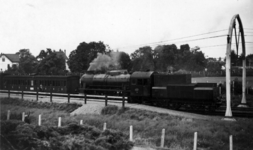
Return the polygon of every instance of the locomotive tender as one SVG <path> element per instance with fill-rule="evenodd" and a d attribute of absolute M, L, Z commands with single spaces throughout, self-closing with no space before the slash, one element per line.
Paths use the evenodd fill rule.
<path fill-rule="evenodd" d="M 133 72 L 130 76 L 126 71 L 122 70 L 112 71 L 105 74 L 99 74 L 87 73 L 83 75 L 80 79 L 81 86 L 79 91 L 89 94 L 97 94 L 120 95 L 124 95 L 128 96 L 128 103 L 148 103 L 169 108 L 178 109 L 183 106 L 188 109 L 204 109 L 213 110 L 220 106 L 221 102 L 219 97 L 218 88 L 216 83 L 191 83 L 191 74 L 163 74 L 151 71 L 143 72 Z"/>

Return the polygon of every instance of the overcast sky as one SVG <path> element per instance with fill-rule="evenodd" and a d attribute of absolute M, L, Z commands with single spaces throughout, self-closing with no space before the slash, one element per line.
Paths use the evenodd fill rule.
<path fill-rule="evenodd" d="M 190 41 L 191 40 L 204 38 L 223 35 L 227 34 L 231 19 L 235 14 L 239 14 L 245 29 L 246 47 L 247 54 L 253 53 L 253 0 L 0 0 L 0 53 L 15 53 L 19 50 L 24 48 L 29 49 L 33 55 L 37 56 L 42 49 L 50 48 L 56 50 L 65 49 L 68 54 L 78 46 L 82 42 L 101 41 L 108 45 L 114 50 L 124 51 L 130 54 L 140 47 L 147 45 L 154 47 L 158 44 L 176 44 L 179 49 L 181 44 L 188 44 L 192 47 L 199 46 L 206 56 L 213 57 L 225 57 L 226 49 L 226 36 L 215 38 L 210 38 L 202 40 Z M 171 40 L 215 31 L 220 31 L 215 33 L 172 41 Z"/>

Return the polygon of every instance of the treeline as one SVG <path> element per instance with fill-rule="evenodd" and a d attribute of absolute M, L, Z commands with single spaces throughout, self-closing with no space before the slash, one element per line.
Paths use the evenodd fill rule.
<path fill-rule="evenodd" d="M 92 42 L 88 43 L 84 42 L 80 43 L 75 50 L 71 51 L 68 59 L 63 51 L 56 51 L 51 49 L 41 50 L 40 54 L 36 57 L 31 54 L 28 49 L 23 49 L 16 53 L 20 55 L 20 63 L 19 67 L 10 67 L 6 72 L 17 74 L 31 74 L 62 75 L 70 73 L 74 74 L 78 74 L 83 73 L 87 71 L 89 67 L 91 62 L 99 56 L 103 55 L 107 55 L 113 58 L 110 58 L 118 61 L 116 66 L 120 66 L 120 68 L 114 68 L 117 69 L 126 69 L 130 72 L 137 71 L 144 71 L 148 70 L 160 72 L 167 72 L 190 73 L 198 75 L 210 75 L 215 76 L 220 75 L 224 75 L 224 69 L 225 64 L 224 59 L 220 58 L 219 59 L 213 58 L 206 58 L 203 52 L 197 47 L 190 49 L 189 44 L 181 45 L 179 49 L 175 44 L 169 45 L 160 45 L 152 49 L 152 47 L 148 46 L 141 47 L 135 51 L 130 55 L 124 52 L 116 52 L 112 50 L 109 46 L 100 41 L 98 42 Z M 233 66 L 240 66 L 242 61 L 242 55 L 238 56 L 233 50 L 231 56 Z M 247 55 L 247 65 L 253 64 L 253 54 Z M 66 71 L 66 64 L 67 63 L 70 71 Z M 117 53 L 117 59 L 116 55 L 112 56 L 112 52 Z M 111 65 L 108 69 L 114 69 Z"/>
<path fill-rule="evenodd" d="M 22 49 L 15 53 L 19 55 L 19 65 L 8 66 L 8 69 L 4 72 L 6 73 L 18 75 L 29 75 L 33 74 L 46 75 L 62 75 L 68 73 L 66 69 L 66 64 L 65 66 L 66 61 L 64 52 L 62 50 L 56 51 L 49 48 L 45 50 L 41 50 L 40 54 L 37 56 L 32 55 L 29 49 Z"/>

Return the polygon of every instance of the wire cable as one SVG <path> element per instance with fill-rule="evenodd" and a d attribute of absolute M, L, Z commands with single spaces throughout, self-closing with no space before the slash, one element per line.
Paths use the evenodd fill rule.
<path fill-rule="evenodd" d="M 217 45 L 203 46 L 197 46 L 201 48 L 200 49 L 202 48 L 213 47 L 226 46 L 228 45 L 226 44 L 219 44 L 221 45 Z M 249 43 L 247 43 L 251 45 L 252 44 L 253 44 L 253 43 Z M 235 43 L 231 43 L 234 45 L 235 45 Z M 241 43 L 241 42 L 240 41 L 240 43 Z M 247 46 L 247 45 L 246 44 L 246 46 Z"/>
<path fill-rule="evenodd" d="M 203 40 L 213 38 L 217 38 L 227 36 L 226 33 L 225 35 L 221 35 L 208 37 L 196 39 L 189 40 L 183 41 L 174 42 L 173 44 L 176 43 L 181 43 L 194 41 Z"/>
<path fill-rule="evenodd" d="M 198 34 L 189 36 L 178 38 L 167 40 L 156 42 L 149 43 L 143 44 L 134 45 L 121 47 L 119 48 L 124 48 L 137 46 L 148 45 L 155 45 L 161 43 L 163 43 L 171 41 L 176 41 L 177 40 L 189 38 L 203 35 L 215 33 L 225 31 L 229 29 L 223 29 L 221 30 L 214 31 Z"/>

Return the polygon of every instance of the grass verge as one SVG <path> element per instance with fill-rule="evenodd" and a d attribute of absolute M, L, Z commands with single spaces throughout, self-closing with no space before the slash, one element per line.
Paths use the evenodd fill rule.
<path fill-rule="evenodd" d="M 67 112 L 51 109 L 28 108 L 23 106 L 16 106 L 7 104 L 1 105 L 1 113 L 6 115 L 7 110 L 11 108 L 15 110 L 19 113 L 28 109 L 32 111 L 32 115 L 35 119 L 31 122 L 32 126 L 37 124 L 37 116 L 42 113 L 42 125 L 48 127 L 57 126 L 57 118 L 61 115 L 63 127 L 72 124 L 78 124 L 81 119 L 87 125 L 99 129 L 103 129 L 103 123 L 107 122 L 107 128 L 117 132 L 124 133 L 126 140 L 129 135 L 129 126 L 133 124 L 134 136 L 134 141 L 135 145 L 144 145 L 152 147 L 159 147 L 160 145 L 161 135 L 162 129 L 165 129 L 165 147 L 177 150 L 185 150 L 192 149 L 193 145 L 193 138 L 194 132 L 198 132 L 198 149 L 207 150 L 225 150 L 229 149 L 229 135 L 233 135 L 234 150 L 252 150 L 253 146 L 253 120 L 245 118 L 236 118 L 237 122 L 231 122 L 219 120 L 201 120 L 182 117 L 172 116 L 165 114 L 156 113 L 148 111 L 127 108 L 123 109 L 110 105 L 104 108 L 101 115 L 90 114 L 84 115 L 78 115 L 70 116 Z"/>

